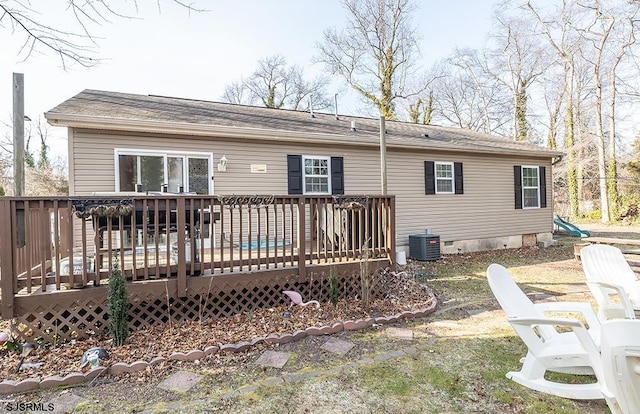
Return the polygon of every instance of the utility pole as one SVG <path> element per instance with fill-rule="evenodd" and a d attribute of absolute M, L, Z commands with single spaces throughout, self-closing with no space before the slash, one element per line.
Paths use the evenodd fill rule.
<path fill-rule="evenodd" d="M 386 196 L 387 192 L 387 173 L 386 150 L 386 136 L 385 117 L 380 115 L 380 152 L 381 174 L 381 194 Z"/>
<path fill-rule="evenodd" d="M 23 196 L 25 188 L 25 161 L 24 128 L 24 74 L 20 73 L 13 73 L 13 140 L 14 196 L 19 197 Z"/>

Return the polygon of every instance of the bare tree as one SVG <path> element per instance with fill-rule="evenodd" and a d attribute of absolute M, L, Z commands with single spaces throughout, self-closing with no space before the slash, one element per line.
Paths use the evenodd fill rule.
<path fill-rule="evenodd" d="M 635 32 L 638 21 L 635 19 L 640 11 L 640 5 L 637 3 L 629 3 L 629 9 L 624 13 L 620 13 L 618 18 L 615 23 L 617 31 L 617 45 L 611 53 L 610 66 L 608 70 L 609 95 L 608 106 L 608 118 L 609 132 L 608 136 L 609 144 L 609 155 L 607 163 L 607 192 L 609 199 L 609 203 L 614 217 L 618 218 L 619 208 L 619 196 L 618 181 L 616 119 L 617 92 L 619 80 L 618 73 L 618 69 L 622 61 L 630 56 L 628 52 L 636 42 L 636 37 Z"/>
<path fill-rule="evenodd" d="M 558 149 L 558 135 L 561 122 L 560 116 L 567 88 L 566 79 L 560 71 L 554 70 L 558 65 L 552 65 L 543 76 L 542 82 L 543 88 L 542 96 L 546 110 L 546 115 L 548 120 L 547 129 L 547 141 L 546 146 L 550 149 Z"/>
<path fill-rule="evenodd" d="M 251 92 L 253 96 L 260 100 L 265 107 L 279 109 L 283 107 L 286 99 L 290 97 L 291 93 L 292 85 L 291 79 L 293 68 L 287 67 L 285 57 L 278 55 L 269 57 L 258 60 L 258 68 L 250 78 L 244 82 L 245 87 Z"/>
<path fill-rule="evenodd" d="M 435 114 L 445 123 L 490 134 L 509 135 L 508 127 L 510 117 L 509 104 L 509 97 L 504 88 L 488 71 L 486 57 L 483 53 L 473 49 L 457 49 L 452 56 L 448 59 L 449 69 L 448 75 L 436 83 L 437 86 L 434 90 L 437 107 Z"/>
<path fill-rule="evenodd" d="M 579 49 L 579 44 L 572 35 L 573 31 L 572 23 L 574 11 L 573 5 L 567 0 L 562 0 L 562 8 L 554 11 L 551 15 L 542 15 L 540 7 L 530 0 L 523 7 L 526 13 L 534 18 L 537 23 L 542 35 L 546 38 L 549 45 L 563 62 L 563 76 L 566 80 L 565 107 L 565 148 L 568 153 L 567 166 L 567 185 L 570 217 L 575 218 L 579 216 L 579 183 L 576 165 L 576 153 L 574 149 L 575 135 L 574 91 L 575 59 Z"/>
<path fill-rule="evenodd" d="M 61 3 L 65 8 L 62 12 L 75 20 L 75 27 L 70 28 L 60 22 L 52 22 L 27 0 L 0 0 L 0 27 L 11 31 L 21 45 L 19 55 L 26 61 L 32 54 L 48 50 L 58 55 L 62 64 L 66 68 L 71 63 L 76 63 L 86 67 L 95 65 L 99 60 L 97 56 L 98 40 L 91 32 L 95 27 L 107 23 L 111 23 L 111 18 L 135 18 L 131 11 L 137 14 L 139 9 L 137 0 L 125 2 L 116 6 L 117 0 L 68 0 Z M 188 11 L 202 11 L 191 4 L 181 0 L 170 0 Z M 157 6 L 160 10 L 161 0 L 157 0 Z"/>
<path fill-rule="evenodd" d="M 592 66 L 592 74 L 595 93 L 595 132 L 597 139 L 598 163 L 598 171 L 600 195 L 600 206 L 603 224 L 610 222 L 608 189 L 606 179 L 606 160 L 605 137 L 603 125 L 603 93 L 601 73 L 602 69 L 602 61 L 605 53 L 605 49 L 615 23 L 615 17 L 603 14 L 601 9 L 600 2 L 596 0 L 593 6 L 580 5 L 592 9 L 594 14 L 593 20 L 586 30 L 580 30 L 588 39 L 592 44 L 594 54 L 592 59 L 587 55 L 583 53 L 582 57 L 590 62 Z"/>
<path fill-rule="evenodd" d="M 417 35 L 414 27 L 411 23 L 411 15 L 415 8 L 409 0 L 343 0 L 342 3 L 348 14 L 347 28 L 341 31 L 331 28 L 324 30 L 322 43 L 318 43 L 319 54 L 314 60 L 324 63 L 331 72 L 338 75 L 368 102 L 374 105 L 385 118 L 393 120 L 397 118 L 395 103 L 397 99 L 404 99 L 418 94 L 425 89 L 407 89 L 407 79 L 416 75 L 416 60 L 418 52 Z"/>
<path fill-rule="evenodd" d="M 618 99 L 621 89 L 630 87 L 640 72 L 640 67 L 636 66 L 634 48 L 636 43 L 637 17 L 640 13 L 640 1 L 625 2 L 597 0 L 563 0 L 554 5 L 538 0 L 529 0 L 521 9 L 534 18 L 540 31 L 563 64 L 564 79 L 562 88 L 555 88 L 554 98 L 548 96 L 550 120 L 557 119 L 559 103 L 556 99 L 560 90 L 564 96 L 565 120 L 565 147 L 568 153 L 567 184 L 572 217 L 577 216 L 580 210 L 579 202 L 590 197 L 594 200 L 598 200 L 603 223 L 617 218 L 619 199 L 617 164 L 618 123 L 621 119 Z M 589 158 L 592 163 L 578 162 Z M 554 122 L 550 122 L 550 128 L 556 126 Z M 631 97 L 624 91 L 623 96 Z"/>
<path fill-rule="evenodd" d="M 422 90 L 422 92 L 414 96 L 410 97 L 406 100 L 407 107 L 406 110 L 410 122 L 414 123 L 431 124 L 434 118 L 437 104 L 436 100 L 435 91 L 438 86 L 448 74 L 445 63 L 441 62 L 436 62 L 431 68 L 426 71 L 422 77 L 408 79 L 408 82 L 412 82 L 416 85 L 411 84 L 409 87 L 415 90 Z"/>
<path fill-rule="evenodd" d="M 256 71 L 248 78 L 233 82 L 225 87 L 225 91 L 221 99 L 227 102 L 241 104 L 253 104 L 260 103 L 266 107 L 279 109 L 284 108 L 299 110 L 303 109 L 303 101 L 308 100 L 313 100 L 308 104 L 313 106 L 314 111 L 328 108 L 331 102 L 325 91 L 329 81 L 324 77 L 320 76 L 310 80 L 306 80 L 303 68 L 295 65 L 289 66 L 283 56 L 276 55 L 260 59 Z"/>
<path fill-rule="evenodd" d="M 243 80 L 237 80 L 225 86 L 224 92 L 221 98 L 224 102 L 227 102 L 235 104 L 248 105 L 252 105 L 252 98 L 249 90 L 245 86 Z"/>
<path fill-rule="evenodd" d="M 530 139 L 531 130 L 529 119 L 529 95 L 534 83 L 549 65 L 549 59 L 544 48 L 534 36 L 535 25 L 531 20 L 518 16 L 509 16 L 504 9 L 499 9 L 494 18 L 498 25 L 491 38 L 493 44 L 488 53 L 486 69 L 489 75 L 509 89 L 512 97 L 512 129 L 513 137 L 520 142 Z"/>

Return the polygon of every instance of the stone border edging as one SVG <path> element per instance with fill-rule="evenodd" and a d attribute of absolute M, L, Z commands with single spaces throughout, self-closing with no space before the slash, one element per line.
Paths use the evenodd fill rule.
<path fill-rule="evenodd" d="M 314 326 L 291 333 L 280 334 L 270 334 L 266 336 L 253 338 L 252 340 L 218 346 L 208 346 L 203 350 L 195 349 L 186 353 L 174 352 L 168 357 L 159 356 L 152 358 L 149 362 L 140 360 L 130 364 L 123 362 L 116 362 L 108 367 L 100 366 L 93 368 L 85 373 L 79 372 L 74 372 L 62 377 L 58 375 L 49 376 L 41 380 L 37 378 L 30 378 L 19 381 L 7 380 L 0 381 L 0 395 L 19 393 L 50 389 L 55 387 L 75 385 L 91 381 L 103 373 L 107 373 L 114 376 L 142 371 L 163 362 L 172 360 L 193 362 L 211 354 L 221 352 L 242 352 L 260 343 L 282 344 L 300 340 L 308 336 L 316 336 L 329 335 L 343 331 L 350 331 L 364 329 L 375 324 L 381 325 L 394 323 L 400 320 L 406 320 L 425 316 L 434 312 L 437 305 L 437 300 L 434 296 L 431 306 L 412 311 L 404 311 L 395 315 L 337 322 L 330 326 L 326 325 L 320 327 Z"/>

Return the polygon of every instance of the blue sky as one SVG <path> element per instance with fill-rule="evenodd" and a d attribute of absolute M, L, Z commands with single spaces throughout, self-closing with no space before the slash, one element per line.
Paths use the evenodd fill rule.
<path fill-rule="evenodd" d="M 99 89 L 133 93 L 162 95 L 209 100 L 219 100 L 226 85 L 239 78 L 251 74 L 259 58 L 279 54 L 283 55 L 289 63 L 304 66 L 309 74 L 321 73 L 323 68 L 309 63 L 316 52 L 315 43 L 321 40 L 323 28 L 344 26 L 346 16 L 338 0 L 276 0 L 196 1 L 196 5 L 210 11 L 192 14 L 166 0 L 161 0 L 161 11 L 156 6 L 156 1 L 142 1 L 137 15 L 128 1 L 115 0 L 111 2 L 136 18 L 132 19 L 109 18 L 112 22 L 90 27 L 96 39 L 102 64 L 89 69 L 76 66 L 64 71 L 57 56 L 45 50 L 25 61 L 17 53 L 22 39 L 9 30 L 0 28 L 0 42 L 3 46 L 0 55 L 0 120 L 8 123 L 12 109 L 12 72 L 25 73 L 25 113 L 33 119 L 83 89 Z M 494 0 L 416 1 L 419 9 L 412 18 L 421 35 L 422 61 L 425 67 L 447 56 L 457 47 L 481 47 L 490 29 Z M 32 0 L 33 7 L 40 11 L 44 21 L 71 27 L 74 19 L 62 9 L 54 9 L 56 3 L 49 0 Z M 336 81 L 330 93 L 339 93 L 339 109 L 341 113 L 358 114 L 360 105 L 356 96 Z M 51 143 L 54 153 L 66 154 L 65 131 L 56 127 Z"/>

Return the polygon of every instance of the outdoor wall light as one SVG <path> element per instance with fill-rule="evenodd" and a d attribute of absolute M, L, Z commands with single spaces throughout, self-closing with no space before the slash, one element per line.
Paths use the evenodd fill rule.
<path fill-rule="evenodd" d="M 225 155 L 223 155 L 220 159 L 217 167 L 219 172 L 223 172 L 227 170 L 226 169 L 228 161 Z"/>

